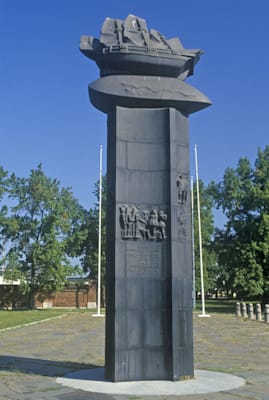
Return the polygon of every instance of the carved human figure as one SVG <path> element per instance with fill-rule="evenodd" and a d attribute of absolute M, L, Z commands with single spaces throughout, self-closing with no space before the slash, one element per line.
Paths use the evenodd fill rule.
<path fill-rule="evenodd" d="M 161 209 L 158 214 L 159 230 L 161 240 L 167 238 L 166 233 L 166 226 L 167 214 L 165 214 Z"/>
<path fill-rule="evenodd" d="M 138 229 L 143 239 L 148 239 L 149 237 L 148 219 L 148 210 L 144 210 L 146 211 L 143 211 L 143 217 L 139 216 L 138 223 Z"/>
<path fill-rule="evenodd" d="M 128 213 L 127 219 L 128 221 L 128 235 L 133 238 L 136 239 L 140 238 L 139 237 L 138 228 L 138 213 L 137 208 L 133 206 L 134 207 L 129 208 Z"/>
<path fill-rule="evenodd" d="M 128 237 L 128 227 L 127 210 L 127 206 L 124 205 L 119 207 L 120 213 L 119 222 L 120 220 L 121 233 L 121 237 L 124 239 Z"/>
<path fill-rule="evenodd" d="M 178 174 L 176 181 L 177 188 L 178 194 L 178 205 L 183 206 L 185 205 L 187 201 L 188 191 L 188 178 L 182 174 Z"/>
<path fill-rule="evenodd" d="M 158 225 L 158 214 L 156 210 L 154 209 L 152 209 L 150 213 L 148 222 L 149 232 L 149 237 L 150 239 L 154 239 L 156 238 L 156 234 L 159 223 Z"/>

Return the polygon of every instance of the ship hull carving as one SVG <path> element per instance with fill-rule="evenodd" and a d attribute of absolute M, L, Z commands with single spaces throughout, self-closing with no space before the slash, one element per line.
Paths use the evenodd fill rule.
<path fill-rule="evenodd" d="M 144 20 L 130 14 L 124 21 L 107 18 L 102 27 L 100 39 L 85 35 L 81 37 L 80 46 L 81 52 L 90 59 L 94 60 L 100 69 L 101 76 L 122 74 L 172 77 L 182 80 L 193 74 L 194 67 L 199 60 L 203 51 L 199 49 L 184 49 L 178 38 L 167 39 L 157 31 L 152 29 L 149 31 Z"/>

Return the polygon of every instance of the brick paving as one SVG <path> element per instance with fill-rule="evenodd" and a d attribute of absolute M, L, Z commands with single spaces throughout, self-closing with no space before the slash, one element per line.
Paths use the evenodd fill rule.
<path fill-rule="evenodd" d="M 93 318 L 90 313 L 75 313 L 69 313 L 62 318 L 48 321 L 35 325 L 22 327 L 8 331 L 0 332 L 0 400 L 84 400 L 88 399 L 97 400 L 122 400 L 141 399 L 141 397 L 115 396 L 85 392 L 64 387 L 56 383 L 56 377 L 64 375 L 69 372 L 92 367 L 102 366 L 104 362 L 104 318 Z M 261 322 L 238 319 L 233 315 L 223 314 L 212 314 L 211 318 L 200 318 L 194 313 L 195 368 L 235 374 L 246 379 L 246 385 L 240 389 L 217 393 L 182 396 L 161 396 L 159 400 L 173 400 L 177 397 L 181 400 L 253 400 L 269 400 L 269 325 Z M 148 396 L 146 400 L 154 400 L 157 396 Z"/>

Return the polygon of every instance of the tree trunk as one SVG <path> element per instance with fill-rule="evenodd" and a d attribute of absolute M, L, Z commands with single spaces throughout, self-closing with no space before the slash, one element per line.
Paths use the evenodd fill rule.
<path fill-rule="evenodd" d="M 36 294 L 35 290 L 31 288 L 29 292 L 28 299 L 28 307 L 29 309 L 33 309 L 37 308 L 35 306 L 35 294 Z"/>

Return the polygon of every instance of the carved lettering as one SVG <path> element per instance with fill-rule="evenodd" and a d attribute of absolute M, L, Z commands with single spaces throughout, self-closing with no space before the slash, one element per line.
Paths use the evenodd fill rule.
<path fill-rule="evenodd" d="M 128 263 L 128 272 L 130 276 L 137 277 L 159 277 L 161 273 L 161 253 L 160 248 L 148 249 L 145 248 L 138 251 L 134 249 L 129 249 L 127 253 Z"/>

